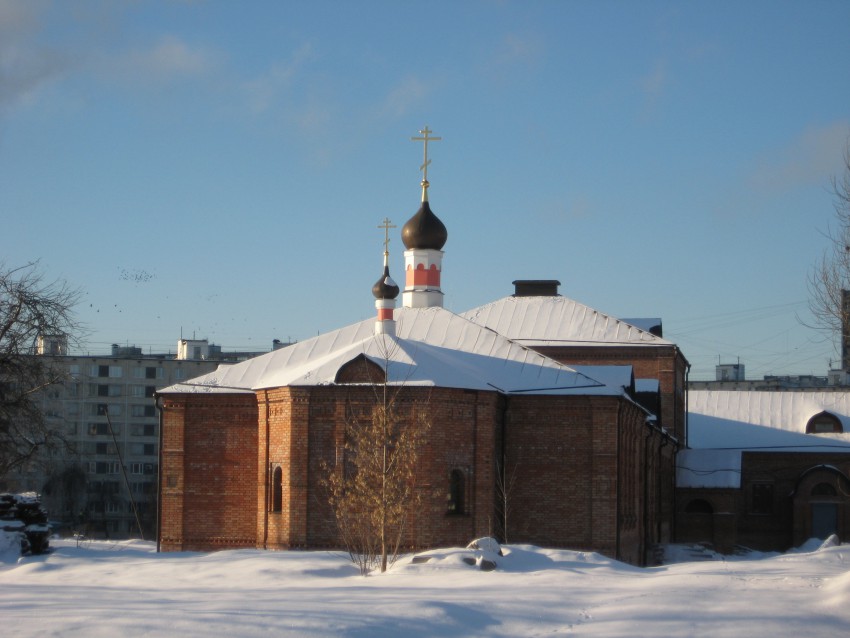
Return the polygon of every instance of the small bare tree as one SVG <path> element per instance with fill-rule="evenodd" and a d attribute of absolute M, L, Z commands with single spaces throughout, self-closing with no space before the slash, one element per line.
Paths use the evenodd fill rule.
<path fill-rule="evenodd" d="M 408 513 L 417 507 L 420 497 L 415 484 L 419 452 L 429 428 L 429 421 L 426 415 L 427 402 L 411 405 L 409 413 L 402 414 L 397 404 L 403 386 L 390 387 L 386 381 L 389 354 L 385 359 L 383 382 L 373 384 L 375 403 L 364 417 L 358 418 L 351 409 L 345 428 L 344 459 L 334 467 L 325 466 L 327 477 L 325 481 L 341 538 L 353 561 L 364 575 L 378 566 L 382 573 L 395 561 L 404 536 Z M 376 365 L 363 358 L 364 367 Z"/>
<path fill-rule="evenodd" d="M 820 260 L 810 272 L 808 281 L 809 297 L 809 306 L 815 323 L 811 327 L 837 335 L 844 341 L 850 336 L 850 309 L 845 291 L 850 291 L 850 139 L 844 151 L 844 171 L 842 177 L 833 177 L 832 188 L 835 199 L 835 226 L 825 233 L 829 243 Z"/>
<path fill-rule="evenodd" d="M 502 534 L 502 542 L 509 543 L 508 534 L 508 524 L 510 515 L 512 512 L 512 496 L 518 477 L 518 467 L 519 463 L 515 462 L 511 467 L 507 467 L 507 463 L 504 457 L 501 461 L 497 461 L 496 468 L 496 484 L 497 512 Z"/>
<path fill-rule="evenodd" d="M 36 356 L 39 337 L 56 337 L 69 341 L 79 328 L 71 313 L 80 295 L 64 282 L 45 283 L 36 262 L 17 268 L 8 268 L 0 263 L 0 476 L 36 457 L 40 450 L 62 443 L 62 433 L 53 430 L 44 418 L 37 399 L 38 392 L 63 379 L 63 372 L 46 357 Z"/>

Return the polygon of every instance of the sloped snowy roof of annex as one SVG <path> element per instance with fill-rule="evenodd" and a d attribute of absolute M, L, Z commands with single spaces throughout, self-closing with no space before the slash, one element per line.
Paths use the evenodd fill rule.
<path fill-rule="evenodd" d="M 567 345 L 645 345 L 650 346 L 669 345 L 673 343 L 621 320 L 600 312 L 567 297 L 556 295 L 552 296 L 509 296 L 464 312 L 460 315 L 526 346 Z"/>
<path fill-rule="evenodd" d="M 742 453 L 746 451 L 804 452 L 850 452 L 850 435 L 845 434 L 805 434 L 806 425 L 810 418 L 823 411 L 829 411 L 845 424 L 850 414 L 850 392 L 764 392 L 695 390 L 688 393 L 688 442 L 691 449 L 680 451 L 677 461 L 677 487 L 740 487 Z"/>
<path fill-rule="evenodd" d="M 362 355 L 382 367 L 387 363 L 388 382 L 393 385 L 428 386 L 498 391 L 510 394 L 546 394 L 623 395 L 623 379 L 631 378 L 631 370 L 626 371 L 623 366 L 594 367 L 594 377 L 585 374 L 577 367 L 565 366 L 524 347 L 491 330 L 471 322 L 442 308 L 404 308 L 395 310 L 396 336 L 374 335 L 375 319 L 368 319 L 237 364 L 220 366 L 216 371 L 163 389 L 159 394 L 182 393 L 248 393 L 273 387 L 331 385 L 342 365 Z"/>
<path fill-rule="evenodd" d="M 850 432 L 850 391 L 751 391 L 717 390 L 689 390 L 688 395 L 688 412 L 693 415 L 704 415 L 737 422 L 766 426 L 774 429 L 792 432 L 805 433 L 807 424 L 812 417 L 824 411 L 831 413 L 840 420 L 845 433 Z"/>

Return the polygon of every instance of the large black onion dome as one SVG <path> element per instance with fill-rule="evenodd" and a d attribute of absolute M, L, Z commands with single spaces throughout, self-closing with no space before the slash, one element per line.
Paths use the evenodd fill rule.
<path fill-rule="evenodd" d="M 426 198 L 416 214 L 406 222 L 402 229 L 402 241 L 407 249 L 428 249 L 441 250 L 447 240 L 447 229 L 437 216 L 431 210 Z"/>
<path fill-rule="evenodd" d="M 392 279 L 389 274 L 389 268 L 385 264 L 383 274 L 379 280 L 372 286 L 372 293 L 376 299 L 395 299 L 398 295 L 400 291 L 399 287 Z"/>

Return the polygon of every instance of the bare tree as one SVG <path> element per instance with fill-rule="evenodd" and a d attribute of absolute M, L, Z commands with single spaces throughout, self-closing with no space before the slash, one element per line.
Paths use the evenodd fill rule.
<path fill-rule="evenodd" d="M 501 527 L 502 542 L 509 543 L 508 534 L 508 526 L 509 518 L 512 513 L 512 495 L 518 479 L 518 461 L 513 464 L 512 468 L 507 468 L 505 459 L 496 463 L 496 485 L 497 513 Z"/>
<path fill-rule="evenodd" d="M 72 289 L 63 281 L 45 282 L 36 262 L 10 269 L 0 263 L 0 476 L 36 457 L 40 451 L 62 443 L 62 433 L 53 430 L 44 418 L 37 399 L 38 392 L 62 380 L 63 372 L 46 357 L 36 356 L 39 338 L 52 337 L 66 342 L 73 338 L 79 327 L 71 314 L 79 296 L 78 291 Z"/>
<path fill-rule="evenodd" d="M 846 292 L 850 290 L 850 141 L 848 141 L 844 154 L 844 171 L 842 177 L 833 177 L 832 188 L 835 199 L 835 225 L 825 233 L 829 243 L 820 260 L 810 272 L 808 281 L 809 295 L 809 306 L 814 319 L 813 327 L 840 336 L 843 344 L 850 335 L 850 309 Z"/>
<path fill-rule="evenodd" d="M 354 410 L 349 410 L 345 431 L 344 458 L 334 467 L 326 467 L 327 477 L 325 481 L 341 538 L 352 559 L 364 575 L 378 566 L 382 573 L 396 558 L 403 539 L 408 513 L 417 507 L 420 498 L 415 486 L 417 459 L 430 424 L 426 414 L 428 402 L 413 404 L 404 415 L 397 405 L 403 386 L 390 387 L 386 381 L 388 355 L 385 360 L 383 381 L 373 385 L 375 402 L 364 417 L 358 418 Z M 364 358 L 362 363 L 367 376 L 374 378 L 374 373 L 367 369 L 375 365 Z"/>

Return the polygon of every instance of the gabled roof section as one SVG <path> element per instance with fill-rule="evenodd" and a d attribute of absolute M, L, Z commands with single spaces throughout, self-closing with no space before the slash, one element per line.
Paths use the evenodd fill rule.
<path fill-rule="evenodd" d="M 576 368 L 563 365 L 520 345 L 489 329 L 439 307 L 425 308 L 404 308 L 395 310 L 396 336 L 374 333 L 374 319 L 369 319 L 235 365 L 219 367 L 215 372 L 163 389 L 159 394 L 182 393 L 252 393 L 258 390 L 288 386 L 333 385 L 340 369 L 360 355 L 385 370 L 390 385 L 428 386 L 497 391 L 509 394 L 538 394 L 623 395 L 623 379 L 630 379 L 631 369 L 615 366 L 606 373 L 603 368 L 593 368 L 604 379 L 600 380 Z"/>
<path fill-rule="evenodd" d="M 523 297 L 509 296 L 460 314 L 464 318 L 493 330 L 517 342 L 530 347 L 552 345 L 673 345 L 672 343 L 624 321 L 604 314 L 571 299 L 559 296 L 531 296 Z"/>

